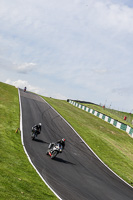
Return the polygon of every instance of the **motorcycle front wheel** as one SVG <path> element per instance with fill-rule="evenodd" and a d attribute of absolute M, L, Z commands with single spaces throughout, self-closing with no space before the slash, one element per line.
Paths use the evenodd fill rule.
<path fill-rule="evenodd" d="M 35 133 L 32 133 L 31 136 L 32 140 L 36 139 L 35 138 Z"/>
<path fill-rule="evenodd" d="M 58 154 L 57 151 L 53 151 L 55 152 L 52 152 L 51 159 L 55 158 L 57 155 Z"/>

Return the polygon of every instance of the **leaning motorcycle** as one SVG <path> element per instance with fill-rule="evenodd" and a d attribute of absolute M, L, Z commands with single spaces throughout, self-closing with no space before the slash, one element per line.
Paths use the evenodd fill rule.
<path fill-rule="evenodd" d="M 32 129 L 31 137 L 33 141 L 34 140 L 35 140 L 38 134 L 37 130 L 36 129 Z"/>
<path fill-rule="evenodd" d="M 50 143 L 48 147 L 48 151 L 47 149 L 46 154 L 50 156 L 52 160 L 53 159 L 60 153 L 62 153 L 63 149 L 63 146 L 59 143 L 55 144 Z"/>

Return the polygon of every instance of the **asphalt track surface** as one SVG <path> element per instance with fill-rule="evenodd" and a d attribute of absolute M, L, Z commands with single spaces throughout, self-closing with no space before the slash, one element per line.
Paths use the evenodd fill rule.
<path fill-rule="evenodd" d="M 61 199 L 66 200 L 133 200 L 133 188 L 128 185 L 120 179 L 100 162 L 97 158 L 91 151 L 82 141 L 76 134 L 72 128 L 41 98 L 34 94 L 20 90 L 21 103 L 22 109 L 23 135 L 23 139 L 26 150 L 32 162 L 43 178 L 47 183 L 55 192 Z M 48 156 L 46 154 L 47 147 L 50 142 L 54 142 L 62 138 L 66 138 L 66 145 L 64 150 L 62 154 L 58 154 L 58 155 L 54 161 Z M 31 138 L 31 127 L 40 122 L 42 123 L 42 129 L 41 133 L 34 142 Z"/>

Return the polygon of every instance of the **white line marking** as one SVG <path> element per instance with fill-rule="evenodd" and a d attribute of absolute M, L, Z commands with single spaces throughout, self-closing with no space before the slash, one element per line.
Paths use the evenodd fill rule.
<path fill-rule="evenodd" d="M 62 200 L 57 194 L 48 184 L 41 175 L 32 162 L 28 154 L 24 145 L 23 134 L 22 118 L 22 109 L 21 104 L 20 91 L 18 87 L 19 98 L 20 110 L 20 125 L 21 137 L 21 141 L 25 152 L 29 160 L 29 161 L 35 170 L 43 181 L 48 187 L 56 196 L 59 200 Z"/>
<path fill-rule="evenodd" d="M 88 145 L 81 137 L 76 131 L 75 129 L 74 131 L 74 129 L 61 115 L 49 104 L 40 96 L 55 112 L 68 124 L 77 135 L 83 142 L 91 151 L 101 162 L 102 163 L 103 163 L 105 167 L 106 167 L 114 174 L 125 183 L 132 188 L 133 188 L 133 187 L 119 176 L 106 165 L 95 153 Z"/>

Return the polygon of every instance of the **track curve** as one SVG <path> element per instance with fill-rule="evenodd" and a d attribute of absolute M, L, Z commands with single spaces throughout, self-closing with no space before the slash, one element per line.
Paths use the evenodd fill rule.
<path fill-rule="evenodd" d="M 38 171 L 44 179 L 60 198 L 64 200 L 119 200 L 133 200 L 133 188 L 128 185 L 120 179 L 108 169 L 104 166 L 75 133 L 74 131 L 43 99 L 37 95 L 27 92 L 26 93 L 20 90 L 21 106 L 22 107 L 23 137 L 24 145 L 29 156 L 32 162 Z M 51 160 L 49 156 L 46 155 L 46 151 L 49 143 L 57 140 L 64 137 L 66 140 L 66 146 L 64 152 L 58 156 L 55 160 Z M 31 140 L 31 126 L 40 122 L 42 123 L 42 130 L 36 141 Z"/>

